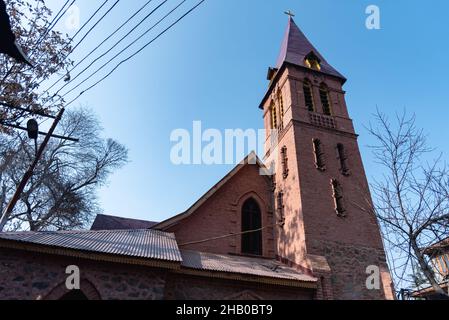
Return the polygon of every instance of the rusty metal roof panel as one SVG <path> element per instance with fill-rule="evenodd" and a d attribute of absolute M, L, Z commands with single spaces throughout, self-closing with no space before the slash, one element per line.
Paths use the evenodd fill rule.
<path fill-rule="evenodd" d="M 226 255 L 198 252 L 195 251 L 181 250 L 182 258 L 183 258 L 182 267 L 198 270 L 231 273 L 241 274 L 264 277 L 306 282 L 317 282 L 317 279 L 311 276 L 289 267 L 275 260 L 269 259 L 247 257 Z"/>
<path fill-rule="evenodd" d="M 93 252 L 139 258 L 144 258 L 178 262 L 182 261 L 182 259 L 174 234 L 156 230 L 143 229 L 139 230 L 118 230 L 96 231 L 67 231 L 45 232 L 12 232 L 0 233 L 0 239 L 15 241 L 26 243 Z"/>

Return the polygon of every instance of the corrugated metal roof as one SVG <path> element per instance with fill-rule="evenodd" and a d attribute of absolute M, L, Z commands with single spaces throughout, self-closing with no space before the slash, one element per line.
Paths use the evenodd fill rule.
<path fill-rule="evenodd" d="M 225 255 L 215 254 L 184 250 L 181 250 L 183 260 L 182 265 L 184 267 L 199 270 L 223 272 L 258 276 L 307 282 L 315 282 L 318 280 L 311 276 L 302 273 L 275 260 L 259 258 Z"/>
<path fill-rule="evenodd" d="M 144 258 L 162 260 L 174 262 L 180 262 L 182 259 L 174 234 L 155 230 L 119 230 L 97 231 L 68 231 L 46 232 L 12 232 L 0 233 L 0 239 L 4 239 L 26 243 L 43 245 L 62 248 L 86 251 L 98 253 L 117 255 L 138 258 Z"/>
<path fill-rule="evenodd" d="M 148 229 L 157 224 L 156 222 L 127 218 L 98 214 L 95 219 L 91 227 L 91 230 L 118 230 L 139 229 Z"/>

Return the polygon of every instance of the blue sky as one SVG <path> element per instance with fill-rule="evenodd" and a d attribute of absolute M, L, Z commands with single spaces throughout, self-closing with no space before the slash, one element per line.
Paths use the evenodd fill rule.
<path fill-rule="evenodd" d="M 267 87 L 266 76 L 267 67 L 274 65 L 287 22 L 284 11 L 291 8 L 296 14 L 295 21 L 311 41 L 333 66 L 348 78 L 345 89 L 350 114 L 360 135 L 359 142 L 369 180 L 381 174 L 367 146 L 372 142 L 364 126 L 368 125 L 376 108 L 392 116 L 405 109 L 417 115 L 417 124 L 427 132 L 431 144 L 447 154 L 449 150 L 447 119 L 449 115 L 449 43 L 447 39 L 449 2 L 445 0 L 420 1 L 400 0 L 391 1 L 371 0 L 317 0 L 313 1 L 293 0 L 207 0 L 201 7 L 97 87 L 80 98 L 75 105 L 87 105 L 97 113 L 103 125 L 105 136 L 115 138 L 129 148 L 130 163 L 112 176 L 108 184 L 99 191 L 99 199 L 105 214 L 159 221 L 185 210 L 229 171 L 233 167 L 224 165 L 204 166 L 174 166 L 170 160 L 170 133 L 177 128 L 191 129 L 193 120 L 201 120 L 204 128 L 263 128 L 262 115 L 258 105 Z M 147 0 L 126 1 L 122 0 L 108 17 L 71 57 L 76 60 L 81 58 Z M 372 4 L 379 6 L 381 14 L 381 30 L 365 29 L 366 7 Z M 101 2 L 79 0 L 82 24 Z M 169 0 L 161 12 L 166 12 L 178 2 Z M 188 0 L 178 15 L 194 4 L 195 0 Z M 49 5 L 59 9 L 61 1 L 49 0 Z M 70 34 L 62 22 L 57 28 Z M 146 40 L 157 34 L 162 29 L 155 29 Z M 140 31 L 157 19 L 155 15 Z M 143 39 L 135 48 L 147 41 Z M 161 0 L 153 0 L 154 6 Z"/>

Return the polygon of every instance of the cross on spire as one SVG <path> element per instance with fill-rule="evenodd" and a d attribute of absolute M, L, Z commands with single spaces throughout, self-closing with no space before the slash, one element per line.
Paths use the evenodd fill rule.
<path fill-rule="evenodd" d="M 291 18 L 295 16 L 295 14 L 290 10 L 283 12 L 290 17 L 291 17 Z"/>

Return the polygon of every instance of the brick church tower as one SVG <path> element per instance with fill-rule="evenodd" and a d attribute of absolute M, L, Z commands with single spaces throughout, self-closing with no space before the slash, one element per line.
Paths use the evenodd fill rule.
<path fill-rule="evenodd" d="M 276 67 L 268 70 L 269 88 L 260 105 L 263 110 L 264 124 L 267 131 L 265 162 L 275 160 L 277 164 L 273 178 L 276 219 L 284 222 L 283 226 L 277 229 L 276 240 L 278 258 L 287 263 L 310 270 L 322 278 L 318 296 L 322 298 L 347 299 L 372 299 L 393 298 L 391 282 L 377 220 L 370 212 L 371 198 L 358 146 L 357 137 L 345 103 L 345 92 L 342 87 L 347 80 L 325 60 L 309 41 L 290 17 Z M 369 290 L 366 285 L 368 266 L 376 266 L 380 272 L 380 289 Z M 277 134 L 276 143 L 271 143 L 273 133 Z"/>

